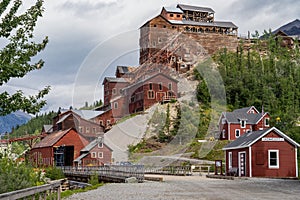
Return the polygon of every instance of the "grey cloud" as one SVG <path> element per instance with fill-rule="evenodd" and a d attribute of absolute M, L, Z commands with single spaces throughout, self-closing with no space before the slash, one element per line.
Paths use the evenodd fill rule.
<path fill-rule="evenodd" d="M 112 7 L 119 5 L 120 5 L 121 0 L 109 1 L 99 1 L 101 2 L 93 1 L 79 1 L 75 2 L 70 0 L 62 4 L 61 7 L 62 10 L 74 12 L 75 15 L 78 16 L 86 16 L 92 14 L 92 13 L 101 11 L 109 9 Z"/>

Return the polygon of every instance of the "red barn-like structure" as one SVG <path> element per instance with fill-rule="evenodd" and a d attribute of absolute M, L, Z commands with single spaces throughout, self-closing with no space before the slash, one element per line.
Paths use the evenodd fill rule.
<path fill-rule="evenodd" d="M 74 159 L 80 156 L 80 150 L 90 143 L 73 128 L 71 128 L 66 130 L 54 132 L 48 135 L 35 145 L 30 151 L 30 158 L 31 162 L 38 166 L 73 166 Z"/>
<path fill-rule="evenodd" d="M 297 143 L 275 127 L 258 131 L 254 131 L 246 133 L 234 141 L 223 148 L 226 155 L 226 173 L 229 174 L 234 171 L 236 172 L 238 176 L 255 177 L 270 177 L 283 178 L 298 177 L 297 149 L 300 145 Z"/>

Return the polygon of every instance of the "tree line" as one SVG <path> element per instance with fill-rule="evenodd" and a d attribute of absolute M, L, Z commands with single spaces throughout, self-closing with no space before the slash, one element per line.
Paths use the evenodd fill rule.
<path fill-rule="evenodd" d="M 300 112 L 300 53 L 298 43 L 291 48 L 285 46 L 281 38 L 274 35 L 269 32 L 265 32 L 262 40 L 257 33 L 252 41 L 251 48 L 245 48 L 244 42 L 241 42 L 236 52 L 230 52 L 225 49 L 221 50 L 213 56 L 213 61 L 217 67 L 217 71 L 222 78 L 222 82 L 218 81 L 214 76 L 209 77 L 214 80 L 214 87 L 207 87 L 207 76 L 205 80 L 202 74 L 195 70 L 196 79 L 201 80 L 197 89 L 197 99 L 205 105 L 209 106 L 214 95 L 220 95 L 216 88 L 221 89 L 223 84 L 225 89 L 227 110 L 231 111 L 238 108 L 247 107 L 252 105 L 262 111 L 267 112 L 271 115 L 271 125 L 275 126 L 295 139 L 300 143 L 299 126 L 298 127 Z M 208 60 L 201 64 L 202 65 L 212 68 L 212 65 Z"/>

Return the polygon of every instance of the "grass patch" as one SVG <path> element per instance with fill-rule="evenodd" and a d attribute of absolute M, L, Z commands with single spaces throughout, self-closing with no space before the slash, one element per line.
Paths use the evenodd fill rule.
<path fill-rule="evenodd" d="M 92 190 L 94 190 L 104 185 L 104 183 L 101 183 L 94 185 L 79 189 L 73 190 L 67 190 L 62 192 L 61 194 L 61 198 L 66 198 L 74 194 L 79 193 L 86 192 Z"/>

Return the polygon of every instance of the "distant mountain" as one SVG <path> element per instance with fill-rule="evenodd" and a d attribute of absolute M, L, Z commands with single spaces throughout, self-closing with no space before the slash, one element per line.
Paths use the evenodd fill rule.
<path fill-rule="evenodd" d="M 27 123 L 31 118 L 31 116 L 30 115 L 20 111 L 17 111 L 15 112 L 5 116 L 0 116 L 0 134 L 8 132 L 11 132 L 12 128 L 18 126 L 16 125 L 21 125 Z"/>
<path fill-rule="evenodd" d="M 287 24 L 282 26 L 276 30 L 274 31 L 273 32 L 273 33 L 277 33 L 280 30 L 284 32 L 288 35 L 290 36 L 295 35 L 300 35 L 300 20 L 298 19 L 295 20 Z"/>

